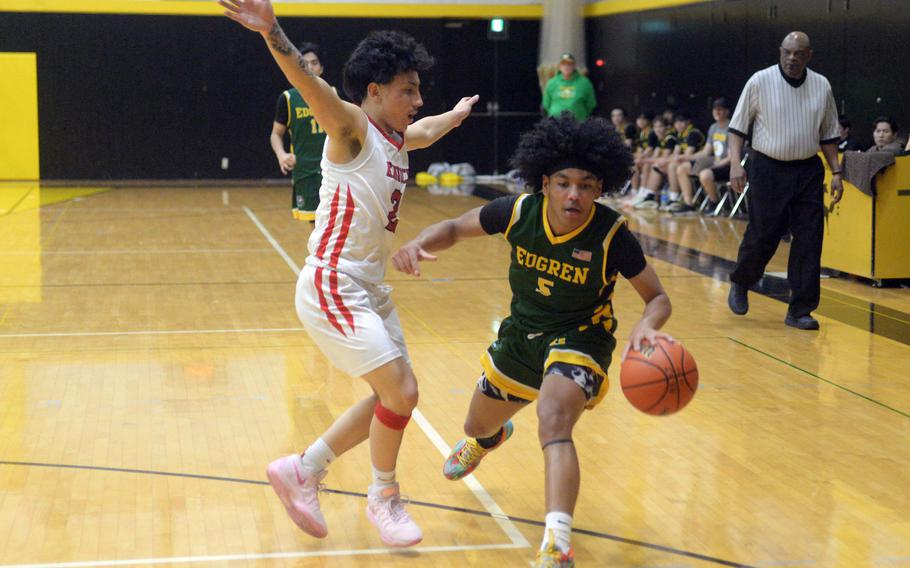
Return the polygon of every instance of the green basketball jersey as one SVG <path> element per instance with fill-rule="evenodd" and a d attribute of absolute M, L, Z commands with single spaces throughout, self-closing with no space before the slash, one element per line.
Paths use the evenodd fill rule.
<path fill-rule="evenodd" d="M 320 164 L 326 137 L 325 132 L 315 119 L 310 108 L 297 89 L 293 88 L 284 92 L 288 107 L 288 127 L 291 143 L 291 151 L 297 159 L 292 178 L 295 182 L 300 179 L 321 173 Z"/>
<path fill-rule="evenodd" d="M 625 220 L 618 212 L 596 203 L 589 217 L 582 226 L 569 234 L 558 236 L 554 235 L 546 218 L 547 199 L 542 193 L 522 195 L 516 200 L 505 236 L 512 248 L 509 278 L 512 291 L 511 315 L 524 330 L 545 332 L 574 327 L 600 325 L 612 334 L 616 326 L 611 303 L 618 272 L 615 268 L 607 272 L 607 255 L 612 238 Z"/>

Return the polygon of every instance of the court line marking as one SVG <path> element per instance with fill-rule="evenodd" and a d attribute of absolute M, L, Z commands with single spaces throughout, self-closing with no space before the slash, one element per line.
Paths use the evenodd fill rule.
<path fill-rule="evenodd" d="M 95 332 L 63 332 L 8 334 L 0 334 L 0 339 L 7 338 L 30 338 L 53 337 L 97 337 L 120 336 L 151 335 L 181 335 L 204 334 L 225 334 L 248 333 L 276 333 L 303 332 L 305 328 L 261 328 L 239 329 L 191 330 L 155 330 L 133 331 Z"/>
<path fill-rule="evenodd" d="M 196 474 L 161 471 L 83 465 L 9 461 L 0 461 L 0 465 L 55 468 L 141 474 L 228 482 L 254 485 L 267 486 L 267 481 Z M 741 568 L 756 568 L 755 566 L 713 557 L 698 553 L 592 530 L 574 527 L 572 533 L 599 538 L 687 557 L 694 558 L 726 566 Z M 491 517 L 490 512 L 436 503 L 411 500 L 412 505 L 487 517 Z M 366 499 L 368 494 L 328 488 L 324 490 L 329 493 Z M 511 516 L 512 522 L 540 527 L 546 526 L 543 521 Z"/>
<path fill-rule="evenodd" d="M 136 250 L 126 249 L 96 250 L 46 251 L 48 250 L 28 251 L 3 251 L 0 256 L 31 256 L 38 255 L 42 256 L 59 255 L 127 255 L 182 254 L 218 254 L 241 253 L 271 253 L 273 249 L 267 248 L 257 248 L 253 249 L 183 249 L 161 250 Z"/>
<path fill-rule="evenodd" d="M 276 559 L 378 555 L 401 553 L 403 549 L 387 548 L 365 549 L 309 551 L 258 553 L 224 555 L 146 558 L 65 562 L 56 563 L 12 564 L 1 564 L 1 568 L 83 568 L 101 566 L 123 566 L 157 564 L 203 563 Z M 524 547 L 510 543 L 505 544 L 422 547 L 407 548 L 407 552 L 437 553 L 484 550 L 512 549 Z"/>
<path fill-rule="evenodd" d="M 530 543 L 526 539 L 480 483 L 472 475 L 462 479 L 476 498 L 496 521 L 512 541 L 513 545 L 517 547 L 529 547 Z M 416 407 L 411 415 L 429 440 L 440 452 L 446 458 L 452 450 L 445 442 L 438 432 Z M 244 205 L 243 209 L 264 236 L 297 275 L 301 273 L 296 264 L 250 209 Z"/>
<path fill-rule="evenodd" d="M 910 418 L 909 414 L 870 397 L 827 379 L 820 376 L 785 360 L 770 354 L 735 338 L 729 337 L 731 341 L 799 371 L 816 379 L 880 406 L 905 417 Z"/>
<path fill-rule="evenodd" d="M 244 211 L 257 227 L 271 245 L 285 261 L 295 274 L 299 276 L 300 272 L 300 269 L 289 255 L 285 251 L 258 219 L 256 215 L 245 205 L 243 208 Z"/>

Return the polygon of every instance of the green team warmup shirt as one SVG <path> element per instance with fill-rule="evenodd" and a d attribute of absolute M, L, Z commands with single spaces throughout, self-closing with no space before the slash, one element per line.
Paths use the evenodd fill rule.
<path fill-rule="evenodd" d="M 601 362 L 607 365 L 615 342 L 612 336 L 617 324 L 612 311 L 613 290 L 619 273 L 628 279 L 637 276 L 647 264 L 638 242 L 626 226 L 624 218 L 618 212 L 596 203 L 588 219 L 576 231 L 558 236 L 552 232 L 545 215 L 548 199 L 541 193 L 497 198 L 480 211 L 480 224 L 488 234 L 503 233 L 512 248 L 509 279 L 512 292 L 511 313 L 500 328 L 500 341 L 547 341 L 544 350 L 564 344 L 569 351 L 573 342 L 581 346 L 592 345 L 593 349 L 579 350 L 577 359 L 560 355 L 559 360 L 591 367 L 605 375 Z M 495 342 L 482 361 L 487 378 L 498 388 L 525 399 L 534 400 L 546 364 L 543 360 L 512 363 L 503 359 L 497 360 Z"/>
<path fill-rule="evenodd" d="M 590 80 L 576 70 L 568 80 L 564 79 L 561 73 L 558 73 L 547 82 L 544 89 L 542 106 L 549 116 L 557 116 L 566 111 L 571 111 L 579 121 L 585 120 L 592 112 L 596 106 L 596 99 L 593 86 Z"/>
<path fill-rule="evenodd" d="M 320 166 L 326 135 L 322 128 L 316 121 L 310 108 L 296 88 L 292 88 L 282 93 L 279 97 L 276 107 L 275 122 L 283 124 L 288 128 L 291 142 L 291 151 L 297 158 L 296 165 L 291 175 L 294 182 L 309 176 L 322 175 Z"/>

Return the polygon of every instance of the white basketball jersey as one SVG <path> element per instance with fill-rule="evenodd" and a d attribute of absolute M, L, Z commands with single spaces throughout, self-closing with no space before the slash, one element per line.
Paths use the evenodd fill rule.
<path fill-rule="evenodd" d="M 408 152 L 389 137 L 370 120 L 363 147 L 357 157 L 351 163 L 340 165 L 330 162 L 324 152 L 321 164 L 323 178 L 320 190 L 320 203 L 316 212 L 315 228 L 308 242 L 309 255 L 306 261 L 310 265 L 336 270 L 367 282 L 378 283 L 383 280 L 387 261 L 394 243 L 393 235 L 398 225 L 398 212 L 408 177 Z"/>

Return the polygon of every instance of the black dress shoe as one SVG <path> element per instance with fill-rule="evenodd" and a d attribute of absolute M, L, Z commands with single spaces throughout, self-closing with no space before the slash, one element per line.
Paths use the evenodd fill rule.
<path fill-rule="evenodd" d="M 786 325 L 803 330 L 819 330 L 819 323 L 816 319 L 809 315 L 797 317 L 787 314 L 785 321 Z"/>
<path fill-rule="evenodd" d="M 731 282 L 730 290 L 728 296 L 728 306 L 733 313 L 739 315 L 745 315 L 748 311 L 749 307 L 747 294 L 748 290 L 745 286 Z"/>

